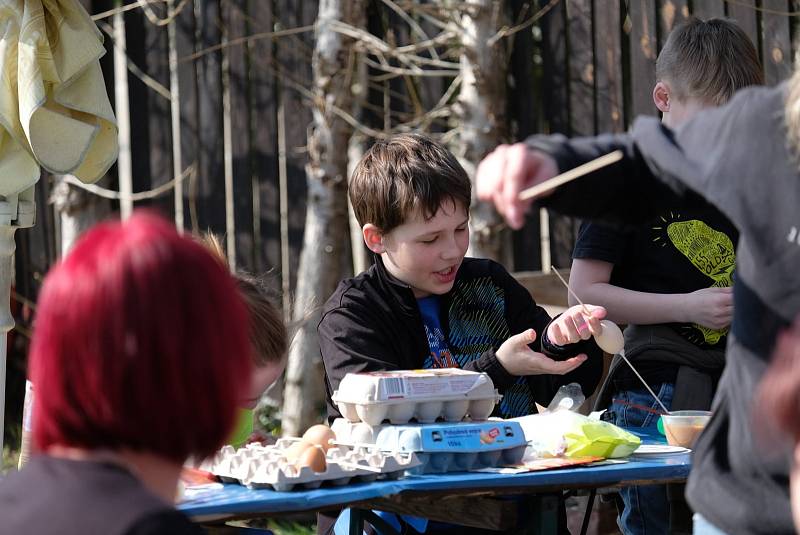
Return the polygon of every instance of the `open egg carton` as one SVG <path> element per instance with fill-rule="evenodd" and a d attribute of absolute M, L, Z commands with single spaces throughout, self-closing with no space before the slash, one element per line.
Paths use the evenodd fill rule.
<path fill-rule="evenodd" d="M 409 370 L 348 374 L 341 381 L 338 390 L 333 393 L 332 399 L 344 417 L 351 422 L 364 422 L 375 427 L 386 420 L 393 424 L 404 424 L 413 419 L 426 423 L 434 422 L 440 418 L 450 422 L 462 421 L 467 416 L 474 421 L 487 419 L 501 397 L 487 374 L 452 368 L 441 369 Z"/>
<path fill-rule="evenodd" d="M 527 444 L 523 431 L 518 422 L 496 419 L 478 422 L 443 422 L 427 424 L 386 425 L 370 426 L 363 422 L 354 423 L 339 417 L 331 427 L 336 435 L 337 444 L 374 444 L 383 452 L 415 453 L 420 462 L 419 466 L 407 471 L 414 474 L 438 473 L 475 470 L 483 468 L 517 464 L 522 460 Z"/>
<path fill-rule="evenodd" d="M 413 452 L 386 453 L 375 447 L 362 446 L 351 448 L 344 446 L 331 447 L 325 455 L 324 471 L 316 471 L 310 466 L 302 466 L 286 459 L 286 451 L 299 439 L 285 438 L 270 446 L 250 444 L 237 450 L 230 446 L 224 446 L 214 457 L 203 464 L 202 468 L 216 475 L 224 482 L 237 482 L 252 488 L 270 488 L 277 491 L 308 490 L 317 488 L 324 484 L 339 486 L 358 481 L 367 482 L 379 479 L 395 479 L 420 465 L 420 461 Z"/>

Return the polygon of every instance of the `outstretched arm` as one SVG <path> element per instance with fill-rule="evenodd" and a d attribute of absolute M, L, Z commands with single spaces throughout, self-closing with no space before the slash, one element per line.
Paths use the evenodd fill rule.
<path fill-rule="evenodd" d="M 713 329 L 720 329 L 728 326 L 731 322 L 733 310 L 732 288 L 706 288 L 689 293 L 664 294 L 634 291 L 610 284 L 611 275 L 613 264 L 601 260 L 585 259 L 574 259 L 570 273 L 570 287 L 582 301 L 600 304 L 605 307 L 608 313 L 608 319 L 618 323 L 632 323 L 641 325 L 665 323 L 695 323 Z M 570 306 L 578 303 L 571 294 L 569 298 Z"/>

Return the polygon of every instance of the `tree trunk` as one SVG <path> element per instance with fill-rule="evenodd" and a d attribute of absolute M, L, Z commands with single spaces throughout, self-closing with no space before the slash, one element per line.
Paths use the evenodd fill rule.
<path fill-rule="evenodd" d="M 457 109 L 461 126 L 457 141 L 456 153 L 473 180 L 477 163 L 500 143 L 505 136 L 506 115 L 506 74 L 507 60 L 503 39 L 492 40 L 504 20 L 503 3 L 496 0 L 476 0 L 462 11 L 459 22 L 463 48 L 460 59 L 462 79 Z M 510 249 L 504 242 L 509 240 L 508 232 L 500 231 L 501 219 L 493 207 L 486 203 L 473 203 L 471 218 L 470 255 L 489 258 L 504 262 Z"/>
<path fill-rule="evenodd" d="M 62 179 L 63 175 L 54 175 L 54 185 L 50 200 L 53 204 L 59 219 L 60 236 L 59 253 L 62 257 L 66 255 L 83 232 L 109 216 L 111 211 L 109 201 L 69 184 Z M 106 176 L 98 181 L 96 185 L 105 187 L 107 180 Z"/>
<path fill-rule="evenodd" d="M 312 104 L 313 120 L 308 140 L 309 160 L 306 170 L 308 186 L 307 216 L 292 320 L 302 323 L 292 344 L 287 365 L 282 428 L 285 435 L 298 436 L 309 426 L 322 418 L 324 398 L 323 372 L 316 330 L 321 304 L 333 291 L 341 276 L 342 256 L 348 249 L 348 218 L 346 197 L 347 169 L 347 145 L 353 129 L 333 112 L 333 106 L 346 110 L 351 110 L 351 87 L 354 71 L 348 61 L 352 40 L 333 30 L 332 24 L 343 22 L 358 28 L 365 27 L 363 1 L 320 0 L 314 54 L 312 59 L 314 100 Z"/>

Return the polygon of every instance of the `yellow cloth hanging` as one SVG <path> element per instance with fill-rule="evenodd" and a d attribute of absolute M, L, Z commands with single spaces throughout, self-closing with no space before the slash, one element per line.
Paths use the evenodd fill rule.
<path fill-rule="evenodd" d="M 102 34 L 77 0 L 0 0 L 0 195 L 8 196 L 27 189 L 39 179 L 39 165 L 54 174 L 72 174 L 84 182 L 94 182 L 103 176 L 116 159 L 118 150 L 116 121 L 107 95 L 99 60 L 105 53 Z"/>

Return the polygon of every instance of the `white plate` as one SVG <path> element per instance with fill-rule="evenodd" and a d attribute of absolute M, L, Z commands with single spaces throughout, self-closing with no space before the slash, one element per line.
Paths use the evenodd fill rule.
<path fill-rule="evenodd" d="M 691 450 L 684 447 L 661 444 L 642 444 L 633 453 L 633 455 L 662 455 L 681 454 L 690 452 Z"/>

